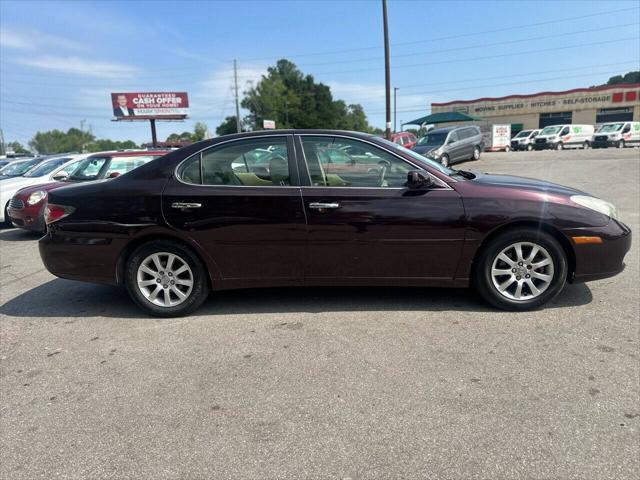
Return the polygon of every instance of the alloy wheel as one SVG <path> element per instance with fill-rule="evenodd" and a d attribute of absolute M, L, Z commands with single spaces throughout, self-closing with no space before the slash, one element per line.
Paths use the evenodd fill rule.
<path fill-rule="evenodd" d="M 549 288 L 554 276 L 554 262 L 548 251 L 540 245 L 533 242 L 516 242 L 503 249 L 494 259 L 491 266 L 491 277 L 493 285 L 501 295 L 511 300 L 520 301 L 528 301 L 539 296 Z"/>
<path fill-rule="evenodd" d="M 194 281 L 193 273 L 187 261 L 176 254 L 167 252 L 159 252 L 147 256 L 138 266 L 136 277 L 138 289 L 147 300 L 155 305 L 162 307 L 174 307 L 184 302 L 192 292 Z"/>

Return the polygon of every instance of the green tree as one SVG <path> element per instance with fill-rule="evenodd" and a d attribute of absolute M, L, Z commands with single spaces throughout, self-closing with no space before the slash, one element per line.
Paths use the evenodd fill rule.
<path fill-rule="evenodd" d="M 237 133 L 236 115 L 226 117 L 216 129 L 216 135 L 220 136 L 225 135 Z M 251 120 L 247 117 L 241 119 L 241 131 L 246 132 L 251 131 Z"/>
<path fill-rule="evenodd" d="M 91 133 L 75 128 L 70 128 L 66 133 L 56 129 L 44 132 L 37 132 L 29 143 L 32 148 L 39 153 L 44 154 L 52 154 L 68 152 L 82 152 L 88 144 L 92 143 L 96 139 Z"/>
<path fill-rule="evenodd" d="M 252 129 L 262 129 L 263 120 L 274 120 L 278 128 L 334 128 L 367 131 L 371 130 L 361 105 L 347 105 L 341 100 L 334 101 L 330 88 L 322 83 L 316 83 L 312 75 L 304 75 L 291 61 L 280 59 L 274 67 L 269 67 L 258 83 L 243 94 L 242 107 L 251 112 L 248 116 Z"/>
<path fill-rule="evenodd" d="M 89 152 L 94 152 L 114 150 L 118 150 L 133 149 L 138 148 L 138 145 L 134 142 L 130 140 L 124 141 L 115 141 L 108 139 L 98 139 L 86 146 L 86 150 Z"/>
<path fill-rule="evenodd" d="M 632 71 L 623 75 L 619 75 L 615 76 L 609 78 L 606 85 L 624 84 L 631 83 L 640 83 L 640 71 Z"/>
<path fill-rule="evenodd" d="M 177 133 L 173 133 L 168 136 L 166 140 L 168 142 L 195 142 L 203 140 L 208 137 L 208 128 L 206 124 L 202 122 L 196 122 L 193 132 L 185 131 L 179 134 Z"/>
<path fill-rule="evenodd" d="M 206 139 L 208 136 L 208 130 L 207 125 L 202 122 L 196 122 L 192 138 L 193 138 L 193 141 L 200 141 Z"/>
<path fill-rule="evenodd" d="M 8 151 L 12 151 L 17 154 L 28 153 L 28 150 L 17 141 L 13 141 L 6 144 L 6 150 Z"/>

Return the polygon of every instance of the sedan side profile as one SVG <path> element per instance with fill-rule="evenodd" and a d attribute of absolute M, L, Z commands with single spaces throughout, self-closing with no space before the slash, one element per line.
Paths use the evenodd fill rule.
<path fill-rule="evenodd" d="M 631 244 L 631 234 L 610 203 L 570 188 L 531 179 L 475 173 L 447 168 L 414 152 L 375 136 L 350 132 L 319 130 L 286 130 L 232 135 L 200 142 L 165 155 L 117 178 L 50 190 L 45 216 L 49 231 L 39 242 L 41 256 L 48 271 L 63 278 L 125 286 L 133 300 L 145 311 L 156 316 L 178 316 L 194 311 L 213 290 L 287 285 L 381 285 L 475 287 L 487 302 L 501 309 L 524 310 L 539 307 L 557 296 L 567 282 L 582 282 L 614 276 L 624 268 L 623 259 Z M 350 151 L 368 159 L 369 169 L 348 162 L 331 171 L 329 151 Z M 256 158 L 256 152 L 269 151 L 269 166 L 255 171 L 245 159 Z"/>

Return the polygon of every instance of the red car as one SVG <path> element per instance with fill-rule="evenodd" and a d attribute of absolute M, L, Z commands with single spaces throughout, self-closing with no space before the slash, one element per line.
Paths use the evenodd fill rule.
<path fill-rule="evenodd" d="M 409 132 L 399 132 L 392 134 L 391 139 L 392 142 L 402 146 L 409 149 L 413 148 L 417 141 L 417 139 L 415 135 Z"/>
<path fill-rule="evenodd" d="M 47 231 L 44 219 L 44 211 L 49 191 L 74 183 L 113 178 L 130 171 L 156 158 L 165 155 L 168 151 L 136 151 L 134 152 L 106 152 L 93 155 L 80 162 L 77 168 L 64 180 L 27 187 L 18 191 L 10 201 L 8 211 L 12 224 L 16 227 L 43 233 Z"/>

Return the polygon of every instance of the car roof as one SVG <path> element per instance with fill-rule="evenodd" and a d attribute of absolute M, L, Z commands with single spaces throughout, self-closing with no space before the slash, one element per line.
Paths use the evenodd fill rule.
<path fill-rule="evenodd" d="M 117 151 L 97 152 L 89 156 L 92 157 L 106 157 L 104 156 L 113 157 L 121 157 L 144 156 L 161 156 L 170 152 L 163 150 L 145 150 L 143 151 Z"/>

